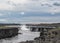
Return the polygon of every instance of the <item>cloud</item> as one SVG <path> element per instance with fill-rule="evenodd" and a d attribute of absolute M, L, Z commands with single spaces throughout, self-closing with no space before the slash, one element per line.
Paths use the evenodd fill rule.
<path fill-rule="evenodd" d="M 28 17 L 18 18 L 12 18 L 14 19 L 10 18 L 4 18 L 7 20 L 1 20 L 4 21 L 11 23 L 53 23 L 60 22 L 59 17 L 60 19 L 60 16 L 54 17 L 56 16 L 48 17 L 36 16 L 32 16 Z M 58 18 L 57 19 L 57 17 L 58 17 Z"/>
<path fill-rule="evenodd" d="M 60 22 L 59 19 L 60 17 L 50 17 L 52 16 L 48 17 L 47 16 L 43 17 L 40 17 L 42 16 L 36 17 L 37 16 L 33 17 L 35 16 L 31 17 L 29 17 L 25 16 L 27 17 L 21 16 L 22 15 L 24 15 L 25 11 L 26 13 L 31 12 L 36 12 L 48 13 L 52 15 L 56 15 L 55 14 L 57 15 L 58 12 L 60 15 L 60 1 L 58 0 L 0 0 L 0 15 L 1 17 L 0 18 L 2 18 L 1 21 L 15 22 Z M 5 17 L 7 20 L 4 20 Z M 18 14 L 22 14 L 21 15 L 18 15 Z M 15 19 L 13 19 L 14 16 Z M 42 13 L 38 13 L 40 14 Z M 30 15 L 29 13 L 28 15 Z M 8 17 L 9 19 L 7 19 Z M 32 13 L 32 15 L 33 15 L 33 14 Z M 46 15 L 46 14 L 45 13 L 45 15 Z M 4 17 L 4 15 L 5 15 L 5 16 Z M 18 17 L 17 18 L 17 16 L 18 16 Z M 10 18 L 10 17 L 11 17 L 12 18 Z M 20 17 L 20 18 L 19 19 L 19 17 Z"/>
<path fill-rule="evenodd" d="M 54 3 L 53 5 L 58 6 L 60 6 L 60 3 L 56 3 L 58 2 Z"/>
<path fill-rule="evenodd" d="M 0 13 L 0 17 L 3 17 L 7 15 L 8 14 Z"/>
<path fill-rule="evenodd" d="M 3 16 L 3 14 L 0 14 L 0 16 Z"/>
<path fill-rule="evenodd" d="M 41 12 L 54 13 L 60 13 L 60 9 L 59 11 L 60 7 L 59 6 L 55 6 L 54 2 L 55 3 L 57 1 L 58 4 L 58 0 L 54 0 L 55 1 L 49 0 L 26 0 L 27 2 L 22 4 L 20 3 L 17 4 L 13 1 L 16 5 L 14 8 L 15 11 L 19 11 L 30 12 Z M 57 9 L 59 10 L 54 10 Z"/>
<path fill-rule="evenodd" d="M 49 13 L 51 13 L 51 11 L 54 13 L 54 11 L 52 11 L 53 9 L 58 9 L 56 13 L 59 13 L 60 12 L 59 8 L 60 9 L 59 5 L 60 5 L 59 3 L 60 1 L 59 0 L 4 0 L 4 1 L 2 1 L 2 3 L 0 3 L 0 10 L 12 10 L 12 11 L 22 11 L 22 12 L 47 12 L 47 13 L 49 12 Z M 5 2 L 3 3 L 3 2 Z M 56 10 L 55 11 L 56 11 Z"/>
<path fill-rule="evenodd" d="M 5 19 L 0 19 L 0 22 L 4 22 L 8 20 Z"/>

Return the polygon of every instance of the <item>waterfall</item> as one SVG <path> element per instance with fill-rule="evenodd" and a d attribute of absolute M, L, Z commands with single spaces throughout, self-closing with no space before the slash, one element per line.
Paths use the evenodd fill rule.
<path fill-rule="evenodd" d="M 21 25 L 21 30 L 29 30 L 26 25 Z"/>

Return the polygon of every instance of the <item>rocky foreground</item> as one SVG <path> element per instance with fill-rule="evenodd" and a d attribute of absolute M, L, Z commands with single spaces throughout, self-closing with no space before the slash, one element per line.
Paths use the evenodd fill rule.
<path fill-rule="evenodd" d="M 60 28 L 58 29 L 53 29 L 47 32 L 41 32 L 40 35 L 41 33 L 40 37 L 37 37 L 33 40 L 22 42 L 18 42 L 21 43 L 60 43 Z"/>

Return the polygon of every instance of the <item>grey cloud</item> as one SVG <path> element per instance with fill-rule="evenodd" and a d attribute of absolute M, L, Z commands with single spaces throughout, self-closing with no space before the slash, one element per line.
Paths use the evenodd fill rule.
<path fill-rule="evenodd" d="M 58 18 L 54 16 L 55 17 L 46 17 L 34 16 L 30 16 L 32 17 L 27 17 L 19 18 L 11 19 L 7 19 L 7 21 L 12 22 L 19 22 L 17 23 L 24 22 L 22 23 L 27 22 L 60 22 L 59 17 L 60 19 L 59 15 Z"/>
<path fill-rule="evenodd" d="M 7 4 L 15 6 L 17 6 L 14 2 L 8 1 L 7 0 Z"/>
<path fill-rule="evenodd" d="M 60 6 L 60 3 L 55 2 L 53 5 L 58 6 Z"/>
<path fill-rule="evenodd" d="M 45 6 L 52 7 L 52 5 L 51 5 L 47 3 L 48 4 L 41 4 L 41 6 Z"/>
<path fill-rule="evenodd" d="M 50 4 L 55 2 L 51 0 L 27 0 L 27 2 L 22 4 L 20 3 L 16 3 L 12 1 L 10 1 L 6 2 L 10 5 L 13 5 L 11 7 L 13 11 L 25 11 L 23 12 L 28 11 L 34 12 L 34 11 L 38 12 L 36 11 L 42 12 L 40 11 L 45 12 L 49 13 L 47 12 L 51 13 L 51 9 L 52 11 L 54 7 L 55 9 L 55 7 L 58 8 L 55 6 L 59 6 L 59 4 Z M 54 0 L 56 1 L 58 0 Z M 55 11 L 53 11 L 53 12 L 54 12 Z"/>

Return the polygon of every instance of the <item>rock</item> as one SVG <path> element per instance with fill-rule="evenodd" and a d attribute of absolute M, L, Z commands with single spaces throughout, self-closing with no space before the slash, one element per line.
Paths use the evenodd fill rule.
<path fill-rule="evenodd" d="M 7 38 L 15 36 L 18 34 L 18 28 L 3 28 L 5 29 L 1 28 L 0 31 L 0 39 L 5 38 Z"/>

